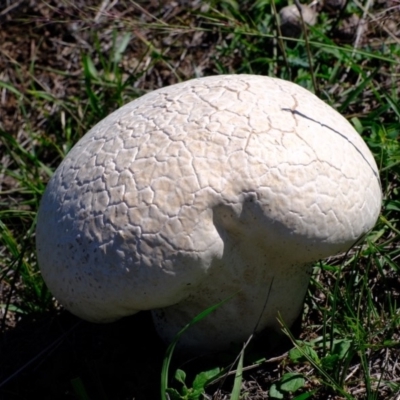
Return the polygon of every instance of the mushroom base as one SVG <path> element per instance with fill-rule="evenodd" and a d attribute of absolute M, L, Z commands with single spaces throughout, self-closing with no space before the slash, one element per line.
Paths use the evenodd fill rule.
<path fill-rule="evenodd" d="M 277 333 L 281 333 L 280 316 L 287 326 L 291 326 L 300 315 L 309 280 L 309 268 L 305 268 L 289 286 L 277 278 L 263 285 L 259 284 L 252 287 L 250 291 L 240 290 L 232 285 L 230 289 L 221 291 L 221 285 L 215 282 L 213 296 L 212 289 L 208 287 L 203 296 L 196 297 L 192 296 L 179 304 L 166 308 L 152 311 L 153 318 L 157 332 L 165 343 L 169 343 L 174 339 L 175 335 L 199 313 L 225 299 L 230 299 L 190 328 L 182 336 L 177 346 L 178 350 L 196 354 L 201 353 L 225 350 L 233 344 L 239 344 L 244 342 L 254 333 L 258 334 L 263 332 L 262 340 L 271 340 L 271 343 L 264 343 L 269 349 L 276 346 Z M 278 306 L 280 296 L 286 297 L 286 304 Z"/>

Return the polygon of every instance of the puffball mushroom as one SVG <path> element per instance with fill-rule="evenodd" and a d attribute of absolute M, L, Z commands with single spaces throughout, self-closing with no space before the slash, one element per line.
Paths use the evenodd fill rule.
<path fill-rule="evenodd" d="M 278 312 L 289 326 L 301 312 L 313 262 L 347 250 L 372 228 L 380 212 L 381 192 L 377 166 L 367 146 L 346 119 L 305 89 L 295 84 L 275 78 L 247 75 L 226 75 L 195 79 L 151 92 L 125 105 L 94 126 L 71 150 L 51 178 L 40 205 L 36 232 L 38 260 L 45 281 L 56 298 L 71 312 L 84 319 L 95 322 L 110 322 L 143 310 L 152 310 L 156 328 L 164 341 L 170 341 L 179 330 L 200 312 L 235 294 L 231 299 L 188 331 L 181 339 L 181 347 L 197 351 L 223 349 L 231 343 L 245 341 L 257 326 L 258 332 L 268 328 L 279 330 Z"/>

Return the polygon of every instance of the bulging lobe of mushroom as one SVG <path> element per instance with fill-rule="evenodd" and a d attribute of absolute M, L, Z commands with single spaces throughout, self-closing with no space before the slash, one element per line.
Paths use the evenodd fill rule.
<path fill-rule="evenodd" d="M 184 336 L 182 346 L 194 349 L 226 348 L 230 341 L 243 341 L 251 334 L 259 319 L 258 330 L 268 327 L 278 329 L 276 318 L 279 311 L 289 326 L 300 312 L 309 280 L 310 263 L 348 249 L 373 227 L 379 213 L 381 202 L 380 182 L 375 162 L 365 143 L 344 118 L 308 91 L 292 83 L 273 78 L 247 75 L 227 75 L 196 79 L 152 92 L 120 108 L 95 126 L 72 149 L 49 182 L 39 210 L 37 232 L 38 257 L 43 276 L 51 291 L 68 310 L 81 317 L 95 322 L 107 322 L 144 310 L 152 310 L 157 328 L 163 338 L 169 340 L 198 313 L 241 290 L 233 299 L 191 329 L 190 335 Z"/>

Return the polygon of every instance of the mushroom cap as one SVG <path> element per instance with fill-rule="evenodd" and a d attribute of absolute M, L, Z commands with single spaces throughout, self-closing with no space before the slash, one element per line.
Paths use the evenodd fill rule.
<path fill-rule="evenodd" d="M 109 322 L 142 310 L 153 310 L 157 329 L 167 341 L 199 312 L 240 290 L 239 294 L 195 327 L 185 343 L 188 347 L 216 348 L 246 338 L 260 319 L 259 330 L 269 326 L 277 328 L 276 316 L 279 311 L 290 325 L 301 310 L 309 279 L 310 263 L 348 249 L 372 228 L 381 209 L 381 190 L 377 166 L 365 143 L 345 118 L 308 91 L 295 84 L 275 78 L 247 75 L 224 75 L 191 80 L 154 91 L 125 105 L 94 126 L 72 149 L 52 176 L 41 202 L 37 225 L 37 253 L 42 274 L 53 295 L 72 313 L 93 322 Z"/>

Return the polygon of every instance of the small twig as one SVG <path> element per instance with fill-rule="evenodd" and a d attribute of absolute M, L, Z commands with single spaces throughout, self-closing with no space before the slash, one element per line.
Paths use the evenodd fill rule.
<path fill-rule="evenodd" d="M 360 366 L 360 364 L 356 365 L 352 371 L 347 375 L 344 381 L 345 382 L 347 382 L 358 370 Z"/>
<path fill-rule="evenodd" d="M 271 1 L 271 6 L 274 16 L 276 24 L 278 35 L 277 39 L 284 61 L 286 67 L 289 75 L 289 79 L 291 80 L 291 70 L 289 67 L 288 58 L 287 60 L 285 45 L 283 39 L 282 40 L 283 37 L 278 16 L 278 13 L 276 8 L 275 1 Z"/>
<path fill-rule="evenodd" d="M 110 10 L 118 3 L 118 0 L 114 0 L 111 4 L 107 4 L 109 3 L 109 0 L 103 0 L 103 1 L 93 21 L 97 23 L 102 15 L 104 15 L 106 8 L 108 12 Z"/>
<path fill-rule="evenodd" d="M 164 21 L 163 20 L 156 17 L 148 11 L 135 1 L 132 1 L 132 3 L 135 7 L 146 15 L 150 17 L 152 19 L 156 21 L 162 25 L 164 26 L 168 26 L 168 24 Z"/>
<path fill-rule="evenodd" d="M 363 10 L 363 15 L 359 22 L 357 27 L 356 38 L 354 42 L 353 49 L 350 57 L 353 58 L 357 49 L 358 48 L 360 44 L 361 38 L 363 32 L 366 19 L 366 17 L 368 14 L 368 9 L 372 6 L 373 2 L 373 0 L 366 0 L 366 6 L 364 7 L 356 0 L 354 0 L 355 4 Z M 342 83 L 346 80 L 351 68 L 352 67 L 348 66 L 344 74 L 340 80 L 340 83 Z"/>
<path fill-rule="evenodd" d="M 260 363 L 259 364 L 255 364 L 245 367 L 242 368 L 242 371 L 246 371 L 254 369 L 260 367 L 262 364 L 267 363 L 273 363 L 281 361 L 287 357 L 289 352 L 285 352 L 285 353 L 279 356 L 270 358 L 266 360 L 264 360 Z M 230 369 L 226 374 L 216 379 L 209 384 L 212 385 L 218 382 L 222 379 L 224 379 L 228 376 L 230 376 L 236 374 L 236 369 Z M 234 365 L 236 361 L 235 359 L 235 362 L 231 365 Z M 248 343 L 247 341 L 245 345 L 249 344 Z"/>
<path fill-rule="evenodd" d="M 20 0 L 18 1 L 17 1 L 6 8 L 2 11 L 0 12 L 0 16 L 6 15 L 8 12 L 17 7 L 25 0 Z"/>
<path fill-rule="evenodd" d="M 359 46 L 365 23 L 366 23 L 366 16 L 367 18 L 369 8 L 373 5 L 373 0 L 367 0 L 365 8 L 356 0 L 355 1 L 356 5 L 360 7 L 363 11 L 363 14 L 357 28 L 356 38 L 354 44 L 352 55 L 353 56 L 355 51 Z"/>
<path fill-rule="evenodd" d="M 368 1 L 365 7 L 357 0 L 354 0 L 354 3 L 363 11 L 363 15 L 362 22 L 366 23 L 365 22 L 365 18 L 366 16 L 370 17 L 372 21 L 376 21 L 377 19 L 376 17 L 369 12 L 370 7 L 372 6 L 373 0 L 368 0 Z M 384 25 L 380 26 L 396 43 L 400 44 L 400 39 L 389 29 Z M 396 10 L 399 11 L 400 6 L 393 6 L 384 11 L 384 13 L 395 12 Z M 360 23 L 361 25 L 361 20 Z"/>
<path fill-rule="evenodd" d="M 94 19 L 94 22 L 98 22 L 99 19 L 104 11 L 107 7 L 109 2 L 109 0 L 103 0 L 99 9 Z"/>
<path fill-rule="evenodd" d="M 304 33 L 305 47 L 306 45 L 307 55 L 310 67 L 310 71 L 313 85 L 315 93 L 318 96 L 320 92 L 319 89 L 315 76 L 313 65 L 312 61 L 311 50 L 308 38 L 307 27 L 304 20 L 302 12 L 301 4 L 300 4 L 299 0 L 294 0 L 295 5 L 299 12 L 303 31 Z"/>

